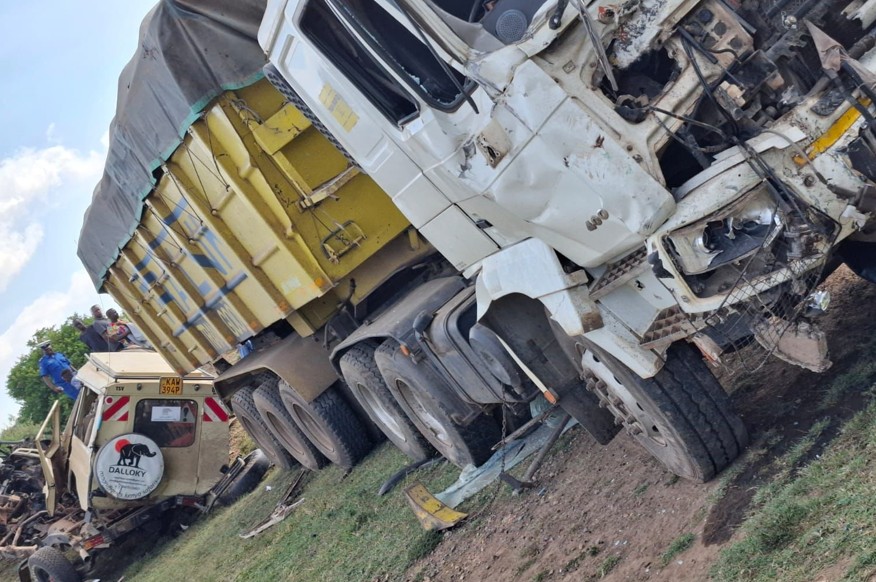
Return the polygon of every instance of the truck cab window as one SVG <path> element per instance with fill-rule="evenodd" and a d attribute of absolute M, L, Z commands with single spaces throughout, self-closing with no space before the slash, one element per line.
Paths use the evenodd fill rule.
<path fill-rule="evenodd" d="M 346 14 L 351 25 L 357 28 L 363 38 L 368 39 L 371 47 L 383 57 L 385 62 L 400 76 L 428 103 L 435 108 L 445 110 L 454 109 L 465 96 L 458 90 L 466 81 L 465 77 L 457 71 L 448 69 L 457 79 L 450 78 L 442 65 L 421 38 L 396 19 L 373 0 L 332 0 L 341 12 Z"/>
<path fill-rule="evenodd" d="M 380 64 L 368 51 L 357 42 L 333 13 L 324 0 L 313 0 L 306 6 L 300 22 L 301 30 L 313 43 L 364 95 L 387 119 L 399 126 L 418 115 L 418 108 L 416 102 L 407 92 Z"/>

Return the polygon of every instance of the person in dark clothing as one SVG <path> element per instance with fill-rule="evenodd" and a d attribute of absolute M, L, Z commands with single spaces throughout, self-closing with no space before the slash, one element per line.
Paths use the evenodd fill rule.
<path fill-rule="evenodd" d="M 95 352 L 102 352 L 107 350 L 107 343 L 94 328 L 93 326 L 86 326 L 80 319 L 74 319 L 72 325 L 80 332 L 79 337 L 80 341 L 88 347 L 88 353 Z"/>
<path fill-rule="evenodd" d="M 123 348 L 122 344 L 111 339 L 108 332 L 112 322 L 105 318 L 101 309 L 98 305 L 92 305 L 91 310 L 94 319 L 92 326 L 102 339 L 102 349 L 98 351 L 111 352 L 119 351 Z"/>

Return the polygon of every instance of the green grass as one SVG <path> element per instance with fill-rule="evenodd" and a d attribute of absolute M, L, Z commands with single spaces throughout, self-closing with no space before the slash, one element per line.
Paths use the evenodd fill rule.
<path fill-rule="evenodd" d="M 17 569 L 18 561 L 6 560 L 0 557 L 0 580 L 5 581 L 17 581 L 18 579 Z"/>
<path fill-rule="evenodd" d="M 607 576 L 621 561 L 621 557 L 616 555 L 612 555 L 605 558 L 597 570 L 596 577 L 599 578 L 603 578 Z"/>
<path fill-rule="evenodd" d="M 23 423 L 13 425 L 6 428 L 0 433 L 0 440 L 7 441 L 18 441 L 27 438 L 34 438 L 38 431 L 39 425 L 35 423 Z"/>
<path fill-rule="evenodd" d="M 821 457 L 795 472 L 788 471 L 807 453 L 827 424 L 827 419 L 816 424 L 800 442 L 790 449 L 782 461 L 784 468 L 774 481 L 756 495 L 755 502 L 762 504 L 743 526 L 744 538 L 723 551 L 711 572 L 715 580 L 767 581 L 779 579 L 789 582 L 816 580 L 820 571 L 837 564 L 848 564 L 843 580 L 850 581 L 867 580 L 876 570 L 876 436 L 876 404 L 872 404 L 847 423 L 841 434 Z"/>
<path fill-rule="evenodd" d="M 876 362 L 873 358 L 876 353 L 876 336 L 860 348 L 859 363 L 851 370 L 833 380 L 826 391 L 819 404 L 819 409 L 826 409 L 835 405 L 849 392 L 853 390 L 860 390 L 866 387 L 872 387 L 876 380 Z"/>
<path fill-rule="evenodd" d="M 665 567 L 670 564 L 673 559 L 680 554 L 690 548 L 695 540 L 694 534 L 690 533 L 685 533 L 675 539 L 661 556 L 661 566 Z"/>
<path fill-rule="evenodd" d="M 309 476 L 301 496 L 305 501 L 283 521 L 253 539 L 243 540 L 237 536 L 267 517 L 298 471 L 273 471 L 257 490 L 233 506 L 201 520 L 181 536 L 156 549 L 152 555 L 126 569 L 126 578 L 140 582 L 182 580 L 186 582 L 211 581 L 248 581 L 275 580 L 319 582 L 402 578 L 402 573 L 413 563 L 432 552 L 443 538 L 443 534 L 423 531 L 404 499 L 401 491 L 407 483 L 419 478 L 433 492 L 440 491 L 456 478 L 458 470 L 446 463 L 415 474 L 384 497 L 377 497 L 376 492 L 383 481 L 409 462 L 393 447 L 385 444 L 345 477 L 338 467 L 330 467 Z M 273 488 L 265 492 L 265 484 Z"/>

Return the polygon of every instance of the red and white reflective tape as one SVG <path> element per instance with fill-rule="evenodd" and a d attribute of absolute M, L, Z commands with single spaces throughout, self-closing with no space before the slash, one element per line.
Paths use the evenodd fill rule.
<path fill-rule="evenodd" d="M 130 397 L 126 396 L 106 396 L 104 400 L 105 407 L 103 411 L 102 418 L 103 422 L 114 421 L 128 421 Z"/>
<path fill-rule="evenodd" d="M 203 422 L 228 422 L 230 414 L 220 399 L 215 397 L 206 397 L 204 401 L 204 411 L 202 416 Z"/>

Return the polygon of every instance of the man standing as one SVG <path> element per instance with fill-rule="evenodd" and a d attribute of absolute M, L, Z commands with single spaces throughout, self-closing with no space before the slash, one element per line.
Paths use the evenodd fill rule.
<path fill-rule="evenodd" d="M 94 352 L 102 352 L 106 350 L 106 343 L 93 326 L 86 326 L 80 319 L 74 319 L 72 325 L 80 332 L 79 337 L 80 341 L 88 347 L 89 353 Z"/>
<path fill-rule="evenodd" d="M 92 305 L 91 310 L 94 319 L 92 326 L 102 339 L 106 348 L 99 351 L 113 352 L 118 351 L 123 347 L 119 342 L 112 340 L 109 336 L 109 330 L 111 323 L 103 314 L 101 308 L 97 305 Z"/>
<path fill-rule="evenodd" d="M 68 397 L 75 400 L 78 395 L 78 389 L 63 377 L 65 371 L 74 375 L 76 371 L 72 366 L 69 361 L 63 354 L 54 352 L 50 342 L 46 341 L 38 345 L 42 349 L 43 355 L 39 361 L 39 374 L 46 385 L 54 392 L 59 394 L 63 393 Z"/>

